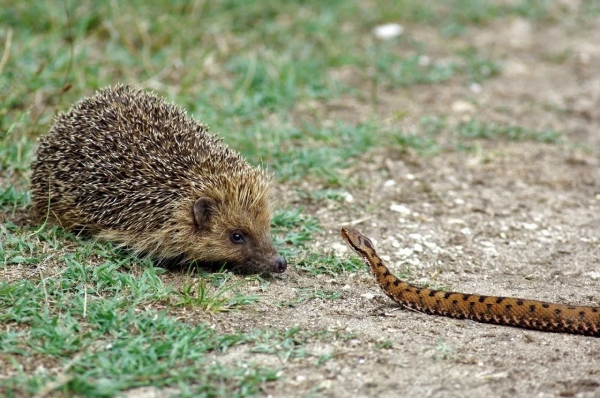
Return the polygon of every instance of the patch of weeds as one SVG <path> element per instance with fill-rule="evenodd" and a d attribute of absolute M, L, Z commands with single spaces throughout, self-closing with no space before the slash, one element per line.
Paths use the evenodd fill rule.
<path fill-rule="evenodd" d="M 443 149 L 438 142 L 438 137 L 447 127 L 447 122 L 445 117 L 429 116 L 421 118 L 419 122 L 420 131 L 418 133 L 390 132 L 388 137 L 391 145 L 396 151 L 403 152 L 409 149 L 421 155 L 428 156 L 438 153 Z"/>
<path fill-rule="evenodd" d="M 268 110 L 280 110 L 284 108 L 291 109 L 298 98 L 310 98 L 324 100 L 339 95 L 341 91 L 339 84 L 318 73 L 326 68 L 323 61 L 315 57 L 295 56 L 291 54 L 283 57 L 279 57 L 265 50 L 245 57 L 237 55 L 232 57 L 224 66 L 238 78 L 234 86 L 234 104 L 243 106 L 244 113 L 256 114 Z"/>
<path fill-rule="evenodd" d="M 339 201 L 343 200 L 348 196 L 348 192 L 342 189 L 322 189 L 308 192 L 308 197 L 313 200 L 324 200 L 322 199 L 333 201 Z"/>
<path fill-rule="evenodd" d="M 377 341 L 374 343 L 374 347 L 377 349 L 391 349 L 393 346 L 393 342 L 389 340 L 384 340 L 382 341 Z"/>
<path fill-rule="evenodd" d="M 293 327 L 282 332 L 280 331 L 261 331 L 258 333 L 251 334 L 256 341 L 255 347 L 251 349 L 251 352 L 258 353 L 277 354 L 280 359 L 285 362 L 289 361 L 291 359 L 304 358 L 310 355 L 306 350 L 302 343 L 301 339 L 297 335 L 301 330 L 297 327 Z"/>
<path fill-rule="evenodd" d="M 302 358 L 316 357 L 315 367 L 321 365 L 334 356 L 333 354 L 329 354 L 317 356 L 309 351 L 305 347 L 307 342 L 339 340 L 347 341 L 356 337 L 354 335 L 338 333 L 340 331 L 332 332 L 327 330 L 305 331 L 296 326 L 283 330 L 256 330 L 245 335 L 254 345 L 249 351 L 253 353 L 275 354 L 284 362 Z"/>
<path fill-rule="evenodd" d="M 356 338 L 356 334 L 352 332 L 346 332 L 344 328 L 344 330 L 335 329 L 333 330 L 327 329 L 313 332 L 313 336 L 321 340 L 347 341 L 351 340 Z"/>
<path fill-rule="evenodd" d="M 353 202 L 353 196 L 347 189 L 338 189 L 324 188 L 326 189 L 304 190 L 297 190 L 296 192 L 300 200 L 315 204 L 319 206 L 326 207 L 329 209 L 338 209 L 348 205 L 348 203 Z"/>
<path fill-rule="evenodd" d="M 3 192 L 0 192 L 0 209 L 5 210 L 11 211 L 14 216 L 15 211 L 19 208 L 23 208 L 29 205 L 31 199 L 29 191 L 17 191 L 13 185 L 8 185 Z"/>
<path fill-rule="evenodd" d="M 312 234 L 321 230 L 318 219 L 312 216 L 303 214 L 303 208 L 297 208 L 285 210 L 277 210 L 274 215 L 272 221 L 272 228 L 274 235 L 274 242 L 275 246 L 281 255 L 285 257 L 293 257 L 298 255 L 305 246 L 312 238 Z"/>
<path fill-rule="evenodd" d="M 416 55 L 405 58 L 400 57 L 391 51 L 381 50 L 377 50 L 380 53 L 376 59 L 375 65 L 380 76 L 391 86 L 406 86 L 418 84 L 434 84 L 448 81 L 456 71 L 455 65 L 450 63 L 430 63 L 424 55 Z"/>
<path fill-rule="evenodd" d="M 440 338 L 436 342 L 436 344 L 433 350 L 433 357 L 436 361 L 443 360 L 452 359 L 455 355 L 453 348 Z"/>
<path fill-rule="evenodd" d="M 318 181 L 323 181 L 329 186 L 340 186 L 346 182 L 345 176 L 337 170 L 348 168 L 350 164 L 350 159 L 355 158 L 374 146 L 384 144 L 389 133 L 381 130 L 377 123 L 371 122 L 351 125 L 340 122 L 330 127 L 320 127 L 310 124 L 304 124 L 301 129 L 285 129 L 276 134 L 268 145 L 262 148 L 258 148 L 261 152 L 261 157 L 277 174 L 282 181 L 291 180 L 298 180 L 308 176 Z"/>
<path fill-rule="evenodd" d="M 482 56 L 473 46 L 469 48 L 458 52 L 458 54 L 462 59 L 464 63 L 463 70 L 469 83 L 480 83 L 484 80 L 497 75 L 501 72 L 502 68 L 499 64 Z"/>
<path fill-rule="evenodd" d="M 419 127 L 422 131 L 421 134 L 412 136 L 413 142 L 403 144 L 411 147 L 421 154 L 430 154 L 440 152 L 443 148 L 438 140 L 443 133 L 448 133 L 451 138 L 451 146 L 460 151 L 470 151 L 475 150 L 474 146 L 467 143 L 466 140 L 483 139 L 490 139 L 516 141 L 533 141 L 537 142 L 561 144 L 565 141 L 561 133 L 551 129 L 539 130 L 535 130 L 513 125 L 502 125 L 492 122 L 487 122 L 476 119 L 472 119 L 449 124 L 445 116 L 437 117 L 428 116 L 421 119 Z M 407 140 L 406 136 L 401 139 Z"/>
<path fill-rule="evenodd" d="M 430 155 L 438 153 L 441 149 L 437 142 L 436 138 L 430 135 L 426 136 L 419 135 L 415 134 L 398 134 L 393 137 L 395 144 L 400 148 L 399 151 L 402 152 L 409 148 L 413 150 L 417 153 L 421 155 Z"/>
<path fill-rule="evenodd" d="M 294 208 L 296 209 L 280 210 L 276 211 L 272 220 L 272 226 L 275 228 L 284 228 L 289 229 L 305 225 L 307 229 L 313 231 L 320 230 L 317 219 L 311 216 L 303 215 L 303 208 Z"/>
<path fill-rule="evenodd" d="M 553 2 L 550 0 L 522 0 L 514 4 L 513 9 L 514 13 L 525 18 L 536 20 L 547 19 L 551 16 L 549 10 Z"/>
<path fill-rule="evenodd" d="M 422 129 L 427 136 L 434 136 L 438 135 L 445 129 L 447 125 L 447 121 L 444 116 L 440 117 L 435 116 L 424 116 L 419 120 L 419 124 Z"/>
<path fill-rule="evenodd" d="M 345 259 L 343 259 L 331 253 L 327 254 L 320 254 L 312 253 L 298 261 L 296 266 L 298 271 L 304 272 L 313 276 L 319 274 L 326 274 L 334 276 L 347 272 L 356 272 L 366 267 L 361 259 L 355 256 Z"/>
<path fill-rule="evenodd" d="M 479 139 L 507 139 L 511 141 L 533 141 L 547 143 L 560 143 L 563 135 L 551 129 L 541 130 L 531 130 L 519 126 L 509 125 L 501 125 L 491 122 L 482 122 L 476 119 L 472 119 L 467 122 L 461 123 L 456 126 L 456 132 L 460 138 Z"/>
<path fill-rule="evenodd" d="M 65 240 L 74 240 L 74 236 L 57 227 L 43 228 L 37 232 L 33 232 L 16 225 L 11 220 L 7 220 L 2 224 L 0 224 L 0 233 L 3 237 L 0 240 L 0 257 L 3 261 L 4 265 L 17 264 L 34 264 L 41 263 L 51 257 L 54 252 L 63 249 Z"/>
<path fill-rule="evenodd" d="M 315 361 L 315 366 L 319 366 L 323 364 L 334 357 L 334 355 L 332 354 L 323 354 L 318 357 L 316 363 Z"/>
<path fill-rule="evenodd" d="M 31 128 L 31 122 L 28 112 L 23 113 L 18 120 L 11 121 L 6 130 L 2 130 L 2 103 L 0 103 L 0 173 L 5 173 L 9 171 L 12 173 L 20 173 L 27 170 L 31 161 L 35 140 L 32 139 L 26 131 Z"/>
<path fill-rule="evenodd" d="M 441 32 L 442 36 L 450 38 L 459 36 L 467 31 L 467 27 L 464 25 L 455 21 L 450 21 L 442 27 Z"/>
<path fill-rule="evenodd" d="M 235 283 L 230 283 L 231 273 L 219 273 L 215 274 L 206 275 L 193 280 L 191 279 L 183 285 L 180 292 L 178 293 L 179 299 L 174 305 L 179 306 L 199 307 L 209 312 L 220 312 L 229 311 L 235 308 L 253 303 L 259 300 L 258 296 L 245 295 L 239 292 L 238 288 L 248 283 L 245 279 Z"/>

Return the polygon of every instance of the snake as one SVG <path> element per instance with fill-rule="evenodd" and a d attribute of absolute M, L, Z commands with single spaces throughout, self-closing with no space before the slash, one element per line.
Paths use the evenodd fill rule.
<path fill-rule="evenodd" d="M 383 292 L 391 299 L 405 308 L 428 314 L 460 319 L 468 319 L 478 322 L 523 328 L 546 332 L 566 333 L 600 337 L 600 307 L 567 305 L 528 299 L 462 293 L 424 288 L 409 283 L 394 276 L 378 254 L 371 240 L 353 227 L 343 226 L 341 230 L 341 235 L 346 244 L 360 256 L 370 268 Z"/>

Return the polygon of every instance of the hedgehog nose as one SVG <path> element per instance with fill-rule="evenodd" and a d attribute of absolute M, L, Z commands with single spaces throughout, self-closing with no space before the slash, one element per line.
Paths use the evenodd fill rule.
<path fill-rule="evenodd" d="M 283 257 L 279 256 L 275 259 L 274 264 L 274 272 L 278 273 L 282 273 L 286 270 L 287 266 L 287 262 Z"/>

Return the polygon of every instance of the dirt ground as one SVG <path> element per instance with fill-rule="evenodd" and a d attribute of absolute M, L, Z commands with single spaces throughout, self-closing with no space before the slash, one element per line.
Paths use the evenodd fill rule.
<path fill-rule="evenodd" d="M 314 250 L 332 250 L 342 256 L 350 255 L 339 237 L 339 225 L 351 223 L 375 240 L 378 249 L 396 274 L 408 272 L 412 280 L 461 292 L 517 297 L 586 305 L 599 305 L 600 267 L 600 20 L 582 29 L 574 19 L 550 26 L 538 25 L 526 20 L 511 19 L 473 30 L 470 43 L 505 66 L 500 75 L 483 83 L 480 90 L 461 83 L 433 86 L 418 86 L 392 92 L 380 91 L 378 115 L 383 119 L 402 109 L 408 116 L 396 123 L 411 132 L 422 115 L 444 114 L 456 120 L 479 119 L 541 130 L 548 127 L 561 132 L 572 144 L 563 145 L 501 140 L 477 140 L 478 151 L 449 151 L 431 157 L 393 153 L 382 148 L 366 155 L 352 167 L 350 176 L 362 182 L 350 191 L 353 200 L 344 204 L 312 203 L 295 196 L 293 185 L 281 185 L 276 189 L 280 202 L 304 205 L 308 214 L 318 215 L 324 229 Z M 600 397 L 600 338 L 545 333 L 426 315 L 401 309 L 384 295 L 367 271 L 335 277 L 321 275 L 317 278 L 300 275 L 291 270 L 272 280 L 265 297 L 249 310 L 213 315 L 185 312 L 182 317 L 210 322 L 220 332 L 271 327 L 282 329 L 298 326 L 303 330 L 326 330 L 353 338 L 313 343 L 310 352 L 333 355 L 323 366 L 315 367 L 315 357 L 281 360 L 272 355 L 262 355 L 235 348 L 218 357 L 220 361 L 250 361 L 282 368 L 282 380 L 266 386 L 265 396 L 384 397 L 398 396 L 441 397 L 470 396 Z M 290 307 L 276 304 L 295 298 L 300 287 L 344 292 L 339 300 L 312 299 Z M 369 104 L 341 100 L 344 106 L 331 110 L 332 118 L 346 116 L 349 121 L 361 121 Z M 426 28 L 411 27 L 408 33 L 434 47 L 433 36 Z M 563 54 L 566 58 L 557 63 L 553 58 Z M 342 72 L 352 78 L 352 71 Z"/>

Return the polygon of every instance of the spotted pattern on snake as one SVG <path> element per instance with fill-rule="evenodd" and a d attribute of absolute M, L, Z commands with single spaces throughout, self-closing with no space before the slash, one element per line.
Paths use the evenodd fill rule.
<path fill-rule="evenodd" d="M 402 306 L 428 314 L 475 321 L 531 329 L 540 331 L 579 334 L 600 337 L 600 307 L 586 306 L 574 306 L 519 298 L 488 296 L 435 290 L 417 287 L 399 279 L 392 274 L 378 254 L 371 240 L 352 227 L 342 227 L 341 236 L 351 249 L 361 256 L 369 266 L 378 283 L 386 295 Z"/>

